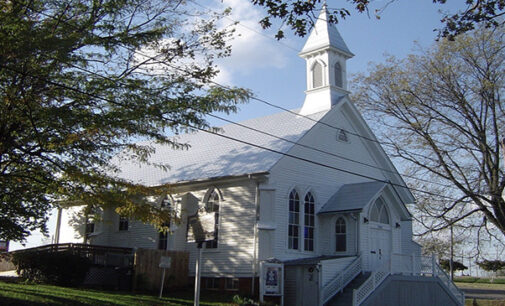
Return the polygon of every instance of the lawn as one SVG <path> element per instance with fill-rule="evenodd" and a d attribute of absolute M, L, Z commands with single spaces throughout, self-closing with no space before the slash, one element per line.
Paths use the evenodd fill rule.
<path fill-rule="evenodd" d="M 174 293 L 167 292 L 161 300 L 157 296 L 142 294 L 133 294 L 130 292 L 111 292 L 94 290 L 69 288 L 47 285 L 26 284 L 20 283 L 13 283 L 0 281 L 0 304 L 3 305 L 193 305 L 193 293 L 190 291 L 185 291 Z M 214 292 L 202 292 L 200 302 L 201 305 L 232 305 L 232 301 L 233 295 Z"/>

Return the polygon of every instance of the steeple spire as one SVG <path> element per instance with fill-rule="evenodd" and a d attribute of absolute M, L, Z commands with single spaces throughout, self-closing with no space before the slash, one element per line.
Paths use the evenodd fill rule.
<path fill-rule="evenodd" d="M 347 88 L 346 67 L 346 60 L 354 56 L 348 48 L 340 34 L 336 28 L 328 22 L 328 10 L 325 1 L 318 18 L 306 42 L 299 55 L 306 60 L 307 66 L 307 86 L 305 102 L 300 113 L 305 115 L 321 111 L 328 110 L 339 101 L 341 97 L 348 94 Z"/>

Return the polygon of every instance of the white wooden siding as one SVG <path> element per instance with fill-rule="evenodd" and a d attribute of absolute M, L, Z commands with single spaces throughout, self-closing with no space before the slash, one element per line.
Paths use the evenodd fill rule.
<path fill-rule="evenodd" d="M 316 218 L 315 224 L 316 238 L 315 244 L 316 248 L 314 252 L 287 250 L 288 208 L 288 193 L 293 188 L 297 188 L 302 203 L 306 192 L 310 190 L 315 198 L 316 212 L 320 210 L 323 204 L 344 184 L 368 181 L 365 178 L 288 157 L 284 157 L 271 169 L 269 182 L 264 188 L 275 188 L 275 218 L 277 225 L 275 232 L 274 251 L 274 257 L 284 260 L 322 255 L 327 252 L 328 238 L 321 237 L 322 226 L 320 218 Z M 301 138 L 300 143 L 362 162 L 374 165 L 376 163 L 363 143 L 363 139 L 349 134 L 350 143 L 341 142 L 336 140 L 337 131 L 325 125 L 318 124 Z M 323 164 L 374 177 L 381 179 L 385 178 L 380 170 L 344 160 L 339 158 L 295 145 L 288 153 L 312 160 Z M 338 110 L 331 110 L 324 119 L 326 123 L 339 126 L 350 131 L 356 130 L 346 117 Z"/>
<path fill-rule="evenodd" d="M 218 249 L 204 249 L 202 253 L 202 276 L 209 276 L 218 277 L 223 276 L 232 277 L 247 277 L 252 275 L 254 230 L 255 218 L 255 192 L 256 184 L 248 179 L 240 184 L 226 185 L 215 185 L 222 193 L 223 199 L 220 203 L 220 221 Z M 197 248 L 195 243 L 185 243 L 185 250 L 190 252 L 189 271 L 189 275 L 194 275 L 197 252 Z M 203 189 L 196 191 L 190 193 L 197 198 L 202 199 L 208 189 Z M 201 202 L 202 207 L 205 204 Z"/>
<path fill-rule="evenodd" d="M 347 257 L 343 258 L 339 258 L 326 260 L 322 260 L 321 263 L 322 269 L 321 267 L 322 279 L 323 287 L 328 284 L 328 282 L 332 280 L 336 275 L 339 271 L 343 271 L 356 257 Z"/>

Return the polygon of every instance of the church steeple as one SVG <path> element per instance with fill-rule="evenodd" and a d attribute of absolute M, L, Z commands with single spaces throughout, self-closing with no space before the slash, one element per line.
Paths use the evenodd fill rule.
<path fill-rule="evenodd" d="M 347 88 L 346 65 L 346 60 L 354 56 L 350 51 L 336 28 L 332 25 L 328 23 L 328 13 L 326 4 L 324 4 L 319 16 L 304 46 L 299 55 L 306 60 L 307 82 L 306 98 L 300 114 L 305 115 L 315 113 L 321 111 L 328 110 L 339 101 L 341 97 L 348 94 Z"/>

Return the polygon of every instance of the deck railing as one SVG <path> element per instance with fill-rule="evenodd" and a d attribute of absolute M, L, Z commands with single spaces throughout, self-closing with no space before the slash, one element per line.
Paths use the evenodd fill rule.
<path fill-rule="evenodd" d="M 464 305 L 465 303 L 465 297 L 463 292 L 455 285 L 447 274 L 436 262 L 437 261 L 433 259 L 434 275 L 435 276 L 439 278 L 460 303 L 460 305 Z"/>
<path fill-rule="evenodd" d="M 358 274 L 362 272 L 361 257 L 359 256 L 354 260 L 342 271 L 337 272 L 336 276 L 325 285 L 322 290 L 321 296 L 320 305 L 324 305 L 329 300 L 337 293 L 347 286 Z"/>
<path fill-rule="evenodd" d="M 131 248 L 116 247 L 93 245 L 74 243 L 67 243 L 63 244 L 52 244 L 9 252 L 9 254 L 13 254 L 27 252 L 69 252 L 73 254 L 77 254 L 83 257 L 90 259 L 93 264 L 105 266 L 128 267 L 133 266 L 133 249 Z"/>
<path fill-rule="evenodd" d="M 353 295 L 353 306 L 359 306 L 386 278 L 389 274 L 397 274 L 412 275 L 438 277 L 445 286 L 458 302 L 463 306 L 465 300 L 464 293 L 456 287 L 447 274 L 439 265 L 435 257 L 400 254 L 392 254 L 391 261 L 386 263 L 380 268 L 372 273 L 370 277 L 357 289 L 354 290 Z"/>
<path fill-rule="evenodd" d="M 361 304 L 387 277 L 390 273 L 390 263 L 386 262 L 380 268 L 375 271 L 373 271 L 369 278 L 357 289 L 353 290 L 353 305 L 357 306 Z"/>

